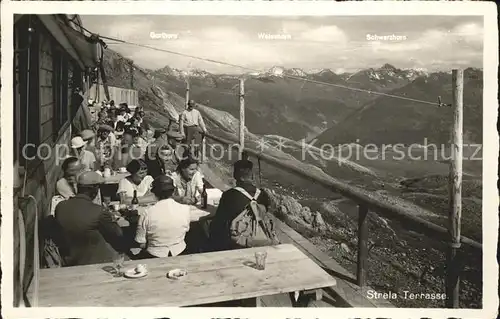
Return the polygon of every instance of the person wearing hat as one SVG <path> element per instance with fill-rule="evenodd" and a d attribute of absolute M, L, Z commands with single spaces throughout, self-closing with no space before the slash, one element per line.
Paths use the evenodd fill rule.
<path fill-rule="evenodd" d="M 235 162 L 234 167 L 233 176 L 236 181 L 236 187 L 225 191 L 222 195 L 215 215 L 210 224 L 209 230 L 212 249 L 217 250 L 226 250 L 238 248 L 230 239 L 230 227 L 231 223 L 243 210 L 250 202 L 249 198 L 240 191 L 243 190 L 251 196 L 255 196 L 258 190 L 253 182 L 253 163 L 246 159 Z M 268 194 L 263 191 L 259 191 L 257 198 L 257 203 L 264 205 L 267 209 L 270 205 L 270 199 Z"/>
<path fill-rule="evenodd" d="M 77 157 L 80 162 L 83 166 L 85 170 L 90 170 L 90 171 L 94 170 L 96 162 L 96 158 L 94 154 L 86 149 L 87 142 L 83 140 L 81 136 L 75 136 L 71 141 L 71 150 L 72 154 L 70 155 Z"/>
<path fill-rule="evenodd" d="M 196 213 L 199 209 L 182 204 L 177 203 L 172 197 L 175 190 L 174 182 L 170 177 L 163 175 L 159 175 L 153 182 L 152 187 L 152 191 L 158 201 L 153 205 L 147 208 L 146 213 L 140 215 L 136 233 L 135 240 L 143 249 L 136 257 L 140 259 L 144 258 L 167 257 L 171 256 L 184 255 L 188 253 L 185 240 L 186 234 L 190 230 L 191 216 L 192 213 Z"/>
<path fill-rule="evenodd" d="M 132 160 L 126 167 L 127 171 L 131 174 L 129 176 L 120 180 L 118 186 L 117 195 L 121 198 L 121 202 L 130 203 L 134 195 L 134 191 L 136 191 L 139 202 L 148 202 L 152 200 L 152 195 L 150 191 L 153 179 L 148 173 L 147 166 L 143 160 L 140 159 L 136 160 Z"/>
<path fill-rule="evenodd" d="M 73 266 L 104 263 L 113 261 L 117 254 L 123 254 L 127 252 L 128 248 L 121 229 L 114 221 L 109 211 L 101 206 L 91 202 L 98 194 L 100 185 L 104 182 L 104 178 L 95 172 L 84 172 L 79 175 L 77 180 L 78 186 L 78 191 L 77 195 L 59 203 L 55 210 L 55 218 L 60 229 L 63 245 L 60 246 L 60 252 L 65 262 L 65 266 Z"/>
<path fill-rule="evenodd" d="M 89 129 L 84 129 L 86 130 L 81 131 L 79 135 L 87 144 L 85 149 L 93 153 L 96 158 L 98 157 L 98 153 L 96 152 L 95 141 L 95 136 L 96 136 L 94 131 Z"/>
<path fill-rule="evenodd" d="M 118 111 L 119 113 L 117 117 L 117 120 L 120 121 L 124 122 L 124 123 L 128 121 L 128 115 L 126 111 L 126 109 L 122 108 L 121 107 Z"/>
<path fill-rule="evenodd" d="M 112 159 L 113 154 L 113 150 L 116 145 L 118 145 L 117 139 L 111 126 L 107 124 L 104 124 L 99 126 L 97 133 L 97 141 L 96 146 L 100 161 L 103 163 Z"/>
<path fill-rule="evenodd" d="M 171 175 L 177 168 L 186 153 L 186 147 L 181 144 L 183 137 L 179 132 L 174 131 L 170 131 L 165 134 L 168 138 L 167 144 L 162 140 L 153 144 L 157 153 L 148 155 L 149 161 L 147 162 L 148 166 L 148 173 L 155 178 L 162 174 Z M 150 152 L 152 149 L 147 148 Z"/>

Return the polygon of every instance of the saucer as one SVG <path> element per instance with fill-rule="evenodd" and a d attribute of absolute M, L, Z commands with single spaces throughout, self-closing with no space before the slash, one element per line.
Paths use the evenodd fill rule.
<path fill-rule="evenodd" d="M 148 273 L 148 271 L 147 270 L 142 272 L 136 273 L 135 268 L 131 268 L 131 269 L 126 270 L 123 275 L 127 278 L 133 278 L 133 279 L 145 277 Z"/>

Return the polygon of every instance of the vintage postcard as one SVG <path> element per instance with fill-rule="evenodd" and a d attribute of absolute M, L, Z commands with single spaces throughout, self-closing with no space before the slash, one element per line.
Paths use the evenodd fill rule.
<path fill-rule="evenodd" d="M 387 3 L 269 2 L 135 2 L 124 3 L 94 2 L 2 2 L 2 280 L 3 315 L 8 318 L 147 318 L 322 318 L 429 317 L 490 318 L 496 315 L 498 267 L 495 257 L 498 229 L 497 157 L 498 153 L 497 106 L 498 31 L 493 3 Z"/>

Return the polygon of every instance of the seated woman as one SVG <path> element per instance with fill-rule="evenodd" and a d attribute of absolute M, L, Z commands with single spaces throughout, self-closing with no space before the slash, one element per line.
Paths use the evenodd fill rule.
<path fill-rule="evenodd" d="M 121 180 L 118 185 L 118 189 L 117 193 L 120 198 L 121 202 L 126 204 L 130 203 L 134 195 L 134 191 L 137 191 L 137 196 L 140 204 L 141 203 L 154 201 L 154 197 L 150 191 L 153 180 L 151 176 L 147 175 L 147 165 L 143 160 L 139 159 L 140 160 L 132 160 L 126 167 L 127 170 L 131 175 Z"/>
<path fill-rule="evenodd" d="M 203 176 L 198 170 L 198 162 L 192 157 L 188 156 L 180 162 L 175 172 L 173 172 L 171 176 L 174 182 L 175 190 L 173 197 L 175 200 L 182 204 L 195 205 L 199 203 L 201 198 L 201 194 L 203 190 Z"/>
<path fill-rule="evenodd" d="M 155 205 L 148 207 L 146 212 L 140 215 L 135 240 L 143 249 L 136 257 L 137 259 L 173 256 L 187 254 L 186 247 L 185 237 L 190 228 L 190 221 L 192 208 L 187 205 L 180 204 L 172 199 L 175 188 L 172 179 L 165 175 L 161 175 L 153 181 L 152 191 L 158 200 Z"/>

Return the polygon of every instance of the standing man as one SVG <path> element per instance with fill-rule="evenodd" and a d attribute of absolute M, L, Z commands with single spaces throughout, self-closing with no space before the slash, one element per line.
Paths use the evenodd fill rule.
<path fill-rule="evenodd" d="M 198 110 L 197 111 L 197 106 L 194 100 L 189 100 L 187 109 L 183 111 L 180 117 L 180 131 L 186 139 L 186 144 L 190 145 L 191 151 L 197 155 L 200 146 L 203 138 L 202 134 L 205 135 L 207 134 L 207 130 L 202 116 Z"/>
<path fill-rule="evenodd" d="M 110 213 L 103 207 L 92 202 L 99 192 L 99 187 L 104 181 L 103 177 L 95 172 L 84 172 L 78 176 L 78 194 L 71 198 L 58 204 L 55 211 L 55 218 L 61 230 L 64 244 L 61 248 L 61 253 L 66 262 L 65 265 L 72 266 L 94 264 L 112 262 L 117 253 L 123 254 L 126 253 L 127 249 L 121 228 L 114 222 Z"/>

